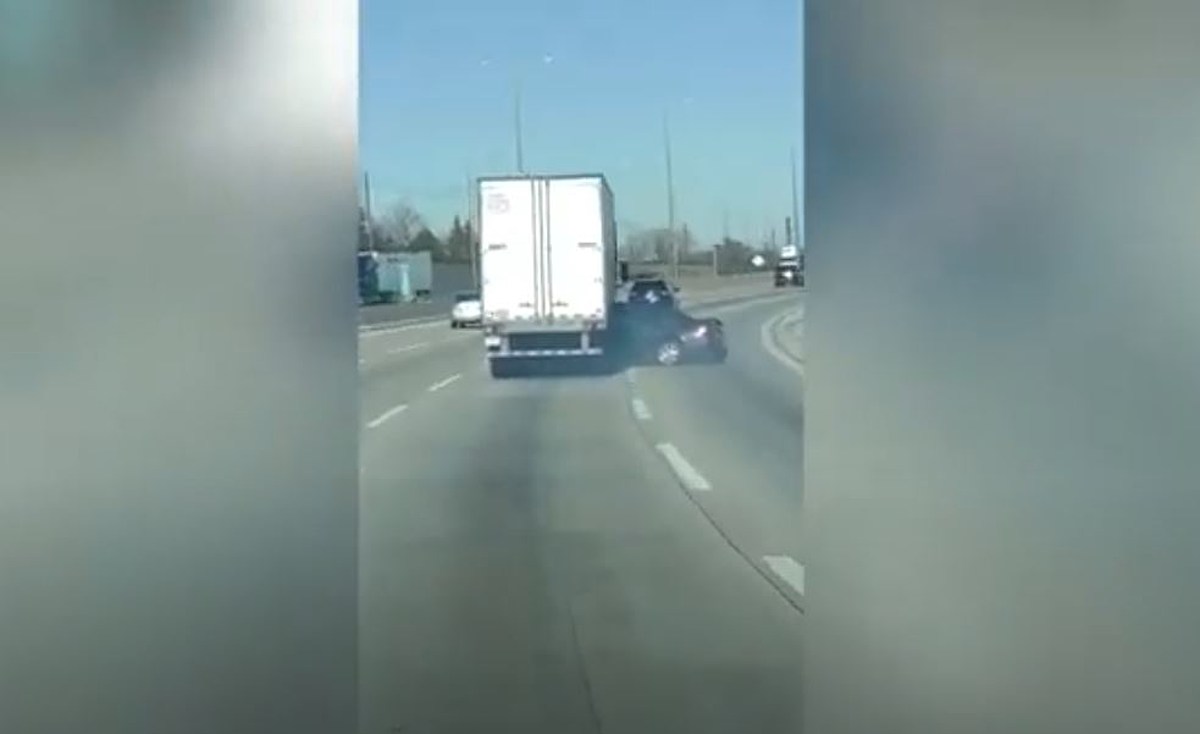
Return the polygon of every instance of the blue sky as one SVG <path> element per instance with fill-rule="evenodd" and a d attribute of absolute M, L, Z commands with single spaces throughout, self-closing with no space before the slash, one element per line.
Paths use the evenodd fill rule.
<path fill-rule="evenodd" d="M 789 150 L 795 144 L 801 165 L 802 21 L 798 0 L 608 0 L 604 2 L 569 0 L 446 0 L 436 3 L 362 0 L 360 131 L 361 164 L 370 174 L 376 211 L 401 198 L 410 203 L 438 230 L 465 210 L 469 176 L 512 173 L 515 168 L 513 98 L 518 78 L 522 91 L 524 159 L 531 173 L 604 172 L 611 182 L 622 227 L 665 226 L 667 218 L 662 122 L 665 109 L 670 119 L 678 223 L 686 222 L 704 243 L 720 238 L 726 211 L 731 235 L 757 240 L 772 225 L 783 238 L 783 220 L 791 211 Z"/>

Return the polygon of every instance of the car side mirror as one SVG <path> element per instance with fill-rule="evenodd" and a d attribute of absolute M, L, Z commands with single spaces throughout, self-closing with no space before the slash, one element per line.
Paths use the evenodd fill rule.
<path fill-rule="evenodd" d="M 673 284 L 669 287 L 673 293 L 679 293 L 681 289 L 678 285 Z"/>

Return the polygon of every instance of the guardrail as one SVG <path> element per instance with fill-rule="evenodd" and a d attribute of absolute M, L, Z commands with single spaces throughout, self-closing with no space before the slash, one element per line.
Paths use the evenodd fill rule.
<path fill-rule="evenodd" d="M 393 325 L 397 323 L 431 320 L 437 317 L 448 318 L 455 290 L 436 293 L 431 300 L 412 303 L 374 305 L 359 308 L 359 328 L 369 328 L 385 324 Z M 740 288 L 759 280 L 765 283 L 770 281 L 771 274 L 761 272 L 718 276 L 711 273 L 681 271 L 678 282 L 683 292 L 708 292 Z"/>

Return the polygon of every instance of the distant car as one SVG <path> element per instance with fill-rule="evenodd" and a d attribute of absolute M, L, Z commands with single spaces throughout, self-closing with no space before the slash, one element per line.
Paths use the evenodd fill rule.
<path fill-rule="evenodd" d="M 776 267 L 774 279 L 775 287 L 786 287 L 791 286 L 804 287 L 804 271 L 796 264 L 784 264 Z"/>
<path fill-rule="evenodd" d="M 694 361 L 723 362 L 728 353 L 721 319 L 715 318 L 697 318 L 685 313 L 670 302 L 643 302 L 631 301 L 626 304 L 619 304 L 615 315 L 619 324 L 619 336 L 623 349 L 634 363 L 653 362 L 665 367 Z"/>
<path fill-rule="evenodd" d="M 462 328 L 466 326 L 479 326 L 482 322 L 482 306 L 479 293 L 475 291 L 466 291 L 455 294 L 455 302 L 452 308 L 451 319 L 451 328 Z"/>

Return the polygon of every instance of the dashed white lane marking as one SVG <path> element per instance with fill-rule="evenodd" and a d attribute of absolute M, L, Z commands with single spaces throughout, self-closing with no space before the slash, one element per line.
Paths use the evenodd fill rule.
<path fill-rule="evenodd" d="M 625 378 L 627 382 L 632 385 L 637 383 L 637 379 L 635 370 L 631 368 L 625 371 Z"/>
<path fill-rule="evenodd" d="M 803 597 L 805 590 L 805 567 L 789 556 L 769 555 L 763 557 L 763 560 L 775 575 L 792 587 Z"/>
<path fill-rule="evenodd" d="M 426 347 L 430 344 L 427 342 L 420 342 L 393 348 L 388 350 L 388 354 L 398 354 Z"/>
<path fill-rule="evenodd" d="M 662 454 L 681 483 L 690 491 L 710 491 L 712 487 L 704 476 L 692 466 L 677 448 L 672 443 L 660 443 L 655 447 Z"/>
<path fill-rule="evenodd" d="M 390 409 L 371 421 L 367 424 L 368 428 L 376 428 L 391 418 L 406 410 L 409 407 L 405 404 L 400 404 Z"/>
<path fill-rule="evenodd" d="M 442 389 L 461 378 L 461 373 L 457 373 L 435 383 L 428 388 L 428 391 L 432 393 Z"/>
<path fill-rule="evenodd" d="M 765 350 L 782 365 L 796 372 L 803 378 L 805 373 L 803 364 L 780 348 L 776 342 L 775 331 L 784 320 L 792 316 L 791 312 L 786 311 L 769 319 L 762 324 L 760 331 L 760 341 Z"/>
<path fill-rule="evenodd" d="M 652 415 L 645 401 L 640 398 L 633 398 L 631 402 L 632 411 L 637 419 L 643 421 L 648 421 L 652 419 Z"/>

